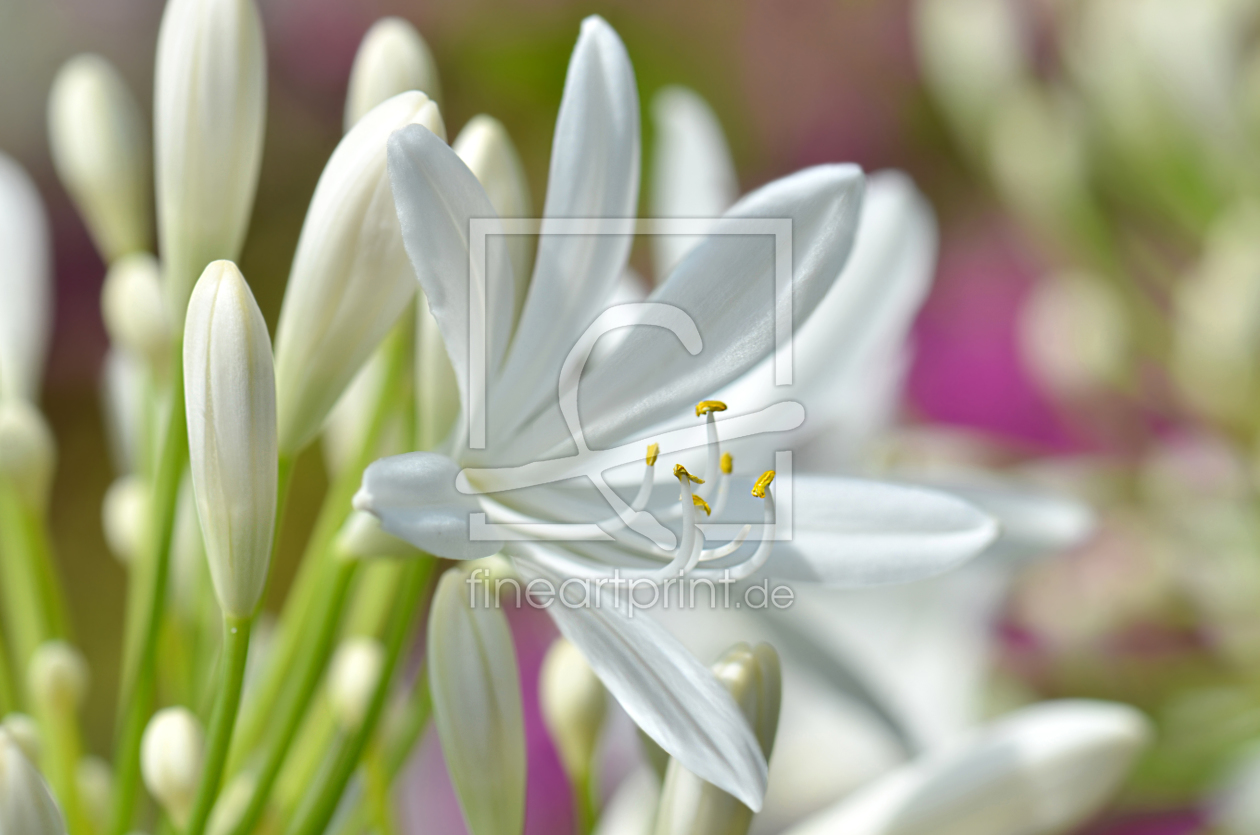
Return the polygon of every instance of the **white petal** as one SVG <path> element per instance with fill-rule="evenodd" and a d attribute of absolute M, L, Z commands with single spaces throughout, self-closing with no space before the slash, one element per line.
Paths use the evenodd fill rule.
<path fill-rule="evenodd" d="M 0 397 L 19 397 L 33 401 L 37 399 L 50 335 L 53 299 L 50 272 L 50 244 L 45 211 L 35 185 L 17 163 L 0 152 L 0 256 L 5 266 L 0 272 L 0 297 L 5 301 L 0 307 Z"/>
<path fill-rule="evenodd" d="M 806 407 L 806 424 L 790 435 L 748 439 L 729 448 L 738 462 L 752 452 L 799 447 L 815 439 L 854 450 L 890 415 L 900 391 L 903 355 L 913 320 L 925 299 L 934 274 L 938 229 L 930 206 L 908 177 L 896 171 L 883 171 L 869 176 L 853 252 L 842 273 L 811 315 L 793 334 L 794 374 L 792 386 L 774 386 L 773 356 L 714 396 L 739 412 L 751 411 L 783 399 L 796 399 Z"/>
<path fill-rule="evenodd" d="M 639 727 L 688 770 L 738 798 L 753 810 L 759 810 L 766 789 L 767 767 L 756 737 L 730 694 L 704 666 L 661 626 L 642 614 L 632 617 L 614 603 L 613 594 L 606 586 L 592 586 L 592 598 L 599 597 L 599 605 L 575 606 L 557 601 L 547 608 L 563 635 L 580 649 L 600 679 Z M 529 560 L 519 559 L 515 562 L 524 581 L 549 581 L 551 589 L 560 590 L 562 579 Z"/>
<path fill-rule="evenodd" d="M 973 506 L 946 493 L 922 488 L 846 478 L 798 474 L 792 479 L 792 540 L 778 543 L 762 574 L 785 580 L 805 580 L 835 587 L 857 587 L 914 581 L 946 572 L 978 554 L 998 536 L 997 522 Z M 759 521 L 760 501 L 748 495 L 748 491 L 733 484 L 726 518 Z M 782 486 L 776 494 L 780 513 L 785 513 Z"/>
<path fill-rule="evenodd" d="M 594 15 L 585 19 L 570 64 L 553 141 L 550 173 L 534 275 L 496 398 L 502 425 L 489 428 L 500 439 L 536 412 L 541 403 L 553 400 L 561 363 L 579 335 L 597 316 L 626 264 L 637 205 L 640 166 L 639 105 L 633 70 L 622 41 L 604 20 Z M 549 220 L 570 218 L 625 219 L 625 235 L 574 235 L 548 234 Z"/>
<path fill-rule="evenodd" d="M 1015 713 L 979 731 L 969 741 L 901 768 L 831 809 L 790 830 L 787 835 L 959 835 L 1039 835 L 1067 830 L 1099 809 L 1119 785 L 1150 736 L 1149 724 L 1139 711 L 1125 705 L 1080 700 L 1042 703 Z"/>
<path fill-rule="evenodd" d="M 418 452 L 377 460 L 365 470 L 361 488 L 354 498 L 354 508 L 376 516 L 387 533 L 411 543 L 423 551 L 448 559 L 474 559 L 492 555 L 502 547 L 502 542 L 474 540 L 470 537 L 469 515 L 482 511 L 476 498 L 458 493 L 454 485 L 460 469 L 450 458 L 433 453 Z"/>
<path fill-rule="evenodd" d="M 653 218 L 719 218 L 738 198 L 738 180 L 722 128 L 711 108 L 697 93 L 684 87 L 670 86 L 658 92 L 651 103 L 656 135 L 653 163 L 651 214 Z M 655 278 L 662 281 L 690 250 L 701 243 L 702 238 L 678 235 L 657 235 L 652 237 Z"/>
<path fill-rule="evenodd" d="M 519 683 L 511 633 L 505 614 L 496 606 L 470 606 L 470 589 L 464 571 L 448 571 L 441 579 L 432 603 L 428 637 L 429 686 L 432 694 L 434 720 L 441 741 L 443 754 L 471 835 L 520 835 L 524 819 L 526 770 L 524 726 Z"/>
<path fill-rule="evenodd" d="M 462 404 L 469 404 L 470 340 L 474 332 L 472 318 L 484 305 L 485 353 L 486 382 L 495 377 L 512 331 L 514 296 L 512 271 L 504 247 L 495 211 L 482 185 L 457 154 L 435 135 L 420 126 L 409 126 L 393 134 L 388 142 L 389 172 L 406 250 L 442 336 L 458 381 Z M 470 226 L 473 218 L 485 220 L 491 227 L 486 242 L 485 276 L 470 276 Z M 482 278 L 484 295 L 474 293 L 472 278 Z"/>
<path fill-rule="evenodd" d="M 1019 561 L 1063 552 L 1083 544 L 1095 531 L 1097 519 L 1090 507 L 1070 497 L 1026 489 L 997 482 L 982 484 L 948 481 L 935 485 L 973 504 L 997 520 L 1001 528 L 999 537 L 985 552 L 985 558 L 1007 561 Z"/>
<path fill-rule="evenodd" d="M 773 240 L 766 235 L 715 235 L 692 252 L 649 300 L 674 305 L 691 316 L 704 342 L 700 355 L 692 357 L 673 336 L 653 327 L 637 327 L 607 360 L 590 369 L 581 389 L 585 434 L 596 447 L 662 420 L 677 416 L 769 355 L 775 343 L 775 278 Z M 794 326 L 804 322 L 830 288 L 848 258 L 858 219 L 864 180 L 859 169 L 849 164 L 811 168 L 774 182 L 744 198 L 728 213 L 727 218 L 789 218 L 792 222 L 792 275 L 789 283 Z"/>

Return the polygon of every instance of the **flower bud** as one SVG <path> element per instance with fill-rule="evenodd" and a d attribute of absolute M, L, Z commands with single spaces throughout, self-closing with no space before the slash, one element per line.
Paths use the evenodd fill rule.
<path fill-rule="evenodd" d="M 133 473 L 143 469 L 143 451 L 146 443 L 143 422 L 146 404 L 147 375 L 142 361 L 129 353 L 112 347 L 106 354 L 99 383 L 101 404 L 111 459 L 115 472 L 122 474 Z"/>
<path fill-rule="evenodd" d="M 66 831 L 63 817 L 47 785 L 7 729 L 0 728 L 0 833 L 18 835 L 65 835 Z"/>
<path fill-rule="evenodd" d="M 607 697 L 603 686 L 579 650 L 562 637 L 553 643 L 543 662 L 540 679 L 540 701 L 544 719 L 567 773 L 574 782 L 583 783 L 590 773 L 592 759 L 606 713 Z"/>
<path fill-rule="evenodd" d="M 450 432 L 460 413 L 460 396 L 457 377 L 444 343 L 438 324 L 427 303 L 422 301 L 416 305 L 417 329 L 414 374 L 418 424 L 418 445 L 421 450 L 431 450 L 437 448 Z"/>
<path fill-rule="evenodd" d="M 87 695 L 90 678 L 87 662 L 77 649 L 64 641 L 56 640 L 43 643 L 33 653 L 28 665 L 28 690 L 33 701 L 43 707 L 48 707 L 57 717 L 74 714 L 82 704 Z"/>
<path fill-rule="evenodd" d="M 107 272 L 102 291 L 101 305 L 106 328 L 112 342 L 148 362 L 151 368 L 163 370 L 169 357 L 172 328 L 161 283 L 160 267 L 155 257 L 147 253 L 136 253 L 117 260 Z"/>
<path fill-rule="evenodd" d="M 451 146 L 480 182 L 499 218 L 530 218 L 533 212 L 529 187 L 519 156 L 503 124 L 490 116 L 482 114 L 470 119 Z M 515 303 L 515 317 L 519 318 L 531 279 L 534 236 L 512 235 L 504 238 L 513 270 L 516 290 Z"/>
<path fill-rule="evenodd" d="M 356 54 L 351 72 L 344 116 L 344 130 L 348 132 L 363 116 L 383 102 L 403 92 L 420 91 L 436 102 L 441 99 L 437 70 L 427 44 L 412 24 L 398 17 L 387 17 L 379 20 L 368 30 Z"/>
<path fill-rule="evenodd" d="M 116 559 L 124 565 L 133 565 L 146 546 L 151 519 L 149 490 L 144 478 L 132 475 L 118 478 L 108 488 L 102 506 L 102 525 L 107 546 Z"/>
<path fill-rule="evenodd" d="M 80 798 L 89 817 L 103 829 L 108 823 L 111 810 L 113 783 L 113 771 L 105 760 L 96 756 L 87 756 L 80 759 L 76 771 L 76 785 Z"/>
<path fill-rule="evenodd" d="M 161 710 L 153 716 L 145 730 L 141 745 L 141 770 L 145 785 L 152 796 L 160 803 L 177 827 L 183 828 L 186 824 L 194 803 L 200 779 L 204 756 L 204 735 L 200 724 L 194 714 L 181 706 Z"/>
<path fill-rule="evenodd" d="M 1019 325 L 1019 336 L 1024 360 L 1038 379 L 1051 393 L 1070 398 L 1089 394 L 1119 381 L 1126 368 L 1128 344 L 1125 312 L 1121 302 L 1100 277 L 1075 272 L 1046 277 L 1037 284 L 1024 306 Z"/>
<path fill-rule="evenodd" d="M 152 249 L 147 128 L 136 101 L 114 66 L 98 55 L 84 53 L 71 59 L 59 71 L 49 96 L 48 129 L 53 161 L 59 176 L 83 218 L 103 259 L 108 265 L 125 254 Z"/>
<path fill-rule="evenodd" d="M 0 477 L 12 484 L 24 500 L 33 507 L 41 510 L 47 505 L 56 466 L 56 445 L 50 429 L 39 411 L 33 406 L 21 400 L 15 399 L 0 403 Z"/>
<path fill-rule="evenodd" d="M 444 127 L 436 106 L 422 93 L 408 91 L 374 108 L 341 140 L 320 177 L 301 232 L 276 332 L 276 367 L 280 450 L 287 455 L 298 453 L 317 433 L 339 397 L 414 297 L 418 283 L 405 251 L 386 166 L 386 142 L 391 133 L 407 124 L 420 124 L 444 137 Z"/>
<path fill-rule="evenodd" d="M 365 717 L 380 676 L 385 660 L 383 647 L 378 640 L 368 637 L 356 637 L 343 640 L 331 659 L 327 683 L 327 694 L 334 716 L 342 728 L 347 731 L 357 728 Z"/>
<path fill-rule="evenodd" d="M 158 35 L 154 111 L 158 228 L 171 312 L 179 325 L 193 283 L 208 263 L 218 259 L 236 259 L 247 230 L 257 183 L 265 124 L 266 64 L 261 20 L 252 0 L 170 0 L 166 6 Z"/>
<path fill-rule="evenodd" d="M 8 732 L 15 742 L 19 745 L 27 759 L 33 764 L 39 765 L 42 753 L 42 745 L 40 731 L 37 723 L 30 715 L 14 712 L 6 715 L 0 723 L 0 728 Z"/>
<path fill-rule="evenodd" d="M 0 399 L 22 398 L 32 402 L 37 399 L 52 323 L 52 288 L 50 276 L 50 240 L 44 208 L 36 187 L 20 166 L 9 157 L 0 152 L 0 255 L 5 265 L 0 271 L 0 376 Z"/>
<path fill-rule="evenodd" d="M 448 770 L 470 832 L 479 835 L 506 835 L 519 833 L 523 827 L 525 796 L 525 736 L 518 674 L 510 629 L 504 612 L 496 606 L 470 605 L 469 574 L 462 569 L 448 570 L 440 580 L 431 605 L 428 634 L 428 666 L 434 718 Z"/>
<path fill-rule="evenodd" d="M 343 555 L 354 558 L 407 557 L 415 556 L 420 552 L 409 543 L 387 533 L 381 528 L 379 520 L 371 514 L 363 511 L 353 511 L 347 520 L 337 538 L 337 549 Z"/>
<path fill-rule="evenodd" d="M 659 835 L 742 835 L 748 831 L 754 813 L 737 799 L 689 772 L 673 759 L 668 768 L 653 833 Z M 777 652 L 766 643 L 754 648 L 742 643 L 734 646 L 713 666 L 714 673 L 731 694 L 750 723 L 766 758 L 770 758 L 778 726 L 782 689 L 780 664 Z"/>
<path fill-rule="evenodd" d="M 211 575 L 223 615 L 244 619 L 253 615 L 264 589 L 269 567 L 278 484 L 274 371 L 266 325 L 245 279 L 231 261 L 216 261 L 205 269 L 190 298 L 184 338 L 185 401 L 188 424 L 190 472 Z"/>

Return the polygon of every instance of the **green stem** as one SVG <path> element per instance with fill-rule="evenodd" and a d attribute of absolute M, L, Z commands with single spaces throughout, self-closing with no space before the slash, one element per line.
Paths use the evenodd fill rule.
<path fill-rule="evenodd" d="M 396 666 L 422 601 L 436 562 L 430 558 L 418 558 L 408 565 L 385 632 L 386 658 L 368 710 L 362 723 L 353 733 L 341 737 L 331 756 L 330 765 L 308 789 L 295 816 L 286 831 L 286 835 L 318 835 L 326 829 L 375 729 L 381 714 Z"/>
<path fill-rule="evenodd" d="M 571 783 L 571 790 L 573 794 L 575 817 L 578 834 L 583 835 L 589 835 L 593 830 L 596 819 L 596 811 L 593 801 L 591 776 L 588 768 L 586 773 L 574 778 Z"/>
<path fill-rule="evenodd" d="M 4 630 L 0 627 L 0 716 L 19 709 L 19 702 L 13 687 L 13 678 Z"/>
<path fill-rule="evenodd" d="M 78 727 L 78 721 L 72 706 L 58 705 L 53 699 L 35 706 L 44 745 L 44 752 L 42 765 L 64 813 L 69 835 L 91 835 L 94 831 L 93 824 L 85 809 L 78 789 L 77 772 L 82 753 L 82 744 Z"/>
<path fill-rule="evenodd" d="M 253 619 L 224 616 L 224 639 L 219 692 L 209 729 L 200 782 L 185 835 L 202 835 L 217 796 L 241 698 Z"/>
<path fill-rule="evenodd" d="M 314 643 L 297 661 L 296 676 L 299 682 L 292 696 L 280 707 L 278 730 L 266 752 L 263 765 L 258 775 L 250 802 L 233 831 L 233 835 L 247 835 L 253 830 L 266 807 L 273 786 L 318 685 L 327 662 L 350 584 L 359 563 L 344 559 L 338 566 L 321 601 L 321 610 L 325 612 Z"/>
<path fill-rule="evenodd" d="M 23 538 L 26 544 L 48 626 L 53 637 L 72 640 L 72 633 L 62 586 L 55 563 L 45 514 L 25 503 L 21 517 Z"/>
<path fill-rule="evenodd" d="M 351 510 L 351 501 L 361 482 L 362 472 L 373 459 L 399 389 L 393 382 L 400 379 L 407 362 L 409 342 L 406 329 L 397 326 L 389 337 L 389 362 L 382 388 L 374 407 L 373 416 L 356 456 L 337 476 L 324 498 L 314 527 L 304 550 L 297 573 L 284 604 L 266 669 L 242 716 L 240 729 L 234 741 L 229 759 L 229 773 L 237 773 L 250 752 L 258 743 L 271 721 L 277 704 L 293 681 L 292 668 L 316 617 L 315 597 L 330 572 L 327 557 L 332 542 Z"/>
<path fill-rule="evenodd" d="M 3 597 L 6 629 L 14 638 L 15 674 L 20 681 L 24 679 L 30 658 L 39 645 L 52 636 L 42 605 L 38 582 L 25 540 L 21 534 L 23 512 L 21 499 L 12 485 L 0 478 L 0 593 Z"/>
<path fill-rule="evenodd" d="M 166 590 L 179 485 L 188 456 L 188 441 L 184 402 L 181 346 L 177 342 L 174 355 L 168 420 L 153 486 L 153 525 L 149 551 L 133 568 L 134 574 L 130 585 L 124 666 L 119 699 L 119 719 L 115 760 L 115 787 L 113 815 L 109 831 L 113 835 L 123 835 L 130 830 L 139 784 L 139 760 L 141 739 L 151 713 L 154 699 L 157 650 L 166 600 Z"/>

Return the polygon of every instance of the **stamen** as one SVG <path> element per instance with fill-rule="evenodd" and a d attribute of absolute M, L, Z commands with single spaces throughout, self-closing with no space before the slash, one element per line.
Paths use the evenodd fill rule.
<path fill-rule="evenodd" d="M 775 470 L 768 470 L 757 479 L 753 487 L 751 492 L 754 497 L 765 499 L 767 494 L 766 490 L 774 479 L 776 474 Z"/>
<path fill-rule="evenodd" d="M 658 443 L 653 443 L 647 446 L 646 463 L 648 467 L 654 466 L 659 455 L 660 448 Z"/>
<path fill-rule="evenodd" d="M 727 405 L 720 401 L 701 401 L 695 408 L 697 418 L 698 417 L 709 414 L 713 412 L 719 412 L 727 410 Z"/>
<path fill-rule="evenodd" d="M 674 475 L 681 480 L 681 479 L 685 478 L 697 484 L 704 484 L 705 480 L 689 473 L 685 467 L 681 464 L 676 464 L 674 470 Z"/>
<path fill-rule="evenodd" d="M 732 473 L 733 469 L 733 458 L 729 452 L 723 452 L 720 461 L 720 468 L 722 473 L 728 475 Z"/>
<path fill-rule="evenodd" d="M 700 561 L 710 561 L 719 559 L 728 556 L 736 551 L 742 546 L 751 530 L 752 526 L 746 523 L 735 538 L 726 544 L 717 548 L 703 550 L 700 557 Z"/>
<path fill-rule="evenodd" d="M 754 496 L 759 488 L 763 494 L 759 498 L 765 498 L 764 511 L 763 537 L 752 556 L 747 560 L 732 567 L 705 569 L 695 572 L 695 576 L 718 577 L 727 572 L 730 579 L 740 581 L 747 578 L 764 566 L 773 551 L 774 539 L 770 531 L 774 523 L 775 507 L 772 493 L 767 489 L 774 476 L 774 471 L 769 471 L 757 481 L 758 487 L 754 489 Z"/>
<path fill-rule="evenodd" d="M 693 505 L 704 510 L 706 516 L 710 516 L 712 512 L 708 503 L 701 497 L 693 494 L 692 499 Z"/>

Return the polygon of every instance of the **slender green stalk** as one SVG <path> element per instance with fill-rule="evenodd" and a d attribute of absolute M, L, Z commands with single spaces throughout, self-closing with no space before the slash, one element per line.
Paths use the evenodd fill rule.
<path fill-rule="evenodd" d="M 46 519 L 43 513 L 24 502 L 21 515 L 21 535 L 25 543 L 49 629 L 53 637 L 71 640 L 73 635 L 62 585 L 55 563 Z"/>
<path fill-rule="evenodd" d="M 224 617 L 224 646 L 221 667 L 220 687 L 209 729 L 200 782 L 185 835 L 202 835 L 219 790 L 229 746 L 238 711 L 243 685 L 253 618 Z"/>
<path fill-rule="evenodd" d="M 77 772 L 83 749 L 76 716 L 72 706 L 55 704 L 53 700 L 34 705 L 44 745 L 41 765 L 59 800 L 64 814 L 69 835 L 91 835 L 95 832 L 92 822 L 87 813 L 78 789 Z"/>
<path fill-rule="evenodd" d="M 135 565 L 129 595 L 124 666 L 119 699 L 120 714 L 116 744 L 114 809 L 109 832 L 113 835 L 123 835 L 130 830 L 139 782 L 139 760 L 141 739 L 153 707 L 157 649 L 166 600 L 166 591 L 179 484 L 188 458 L 188 442 L 183 390 L 182 347 L 177 343 L 174 347 L 171 395 L 167 425 L 153 485 L 153 523 L 148 554 Z"/>
<path fill-rule="evenodd" d="M 14 673 L 20 678 L 24 677 L 27 663 L 37 647 L 52 635 L 41 601 L 38 582 L 22 532 L 22 502 L 13 487 L 4 480 L 0 480 L 0 594 L 3 598 L 6 631 L 13 636 L 15 661 Z"/>
<path fill-rule="evenodd" d="M 356 731 L 341 737 L 331 755 L 328 768 L 322 770 L 320 776 L 308 789 L 295 816 L 286 830 L 286 835 L 318 835 L 326 829 L 377 725 L 389 690 L 393 674 L 424 598 L 436 561 L 430 558 L 419 558 L 408 565 L 384 635 L 386 650 L 385 662 L 364 720 Z"/>
<path fill-rule="evenodd" d="M 579 835 L 589 835 L 593 830 L 596 820 L 596 811 L 592 794 L 592 782 L 589 768 L 586 773 L 572 780 L 571 789 L 573 796 L 575 821 Z"/>
<path fill-rule="evenodd" d="M 262 767 L 258 775 L 250 802 L 234 829 L 232 835 L 247 835 L 253 830 L 266 807 L 273 786 L 317 687 L 329 657 L 348 589 L 358 564 L 355 560 L 344 560 L 338 566 L 326 589 L 320 608 L 326 615 L 320 623 L 315 643 L 297 659 L 295 674 L 299 683 L 292 696 L 281 705 L 276 733 L 266 751 Z"/>
<path fill-rule="evenodd" d="M 0 627 L 0 716 L 19 709 L 19 701 L 13 686 L 13 675 L 8 652 L 4 630 Z"/>

